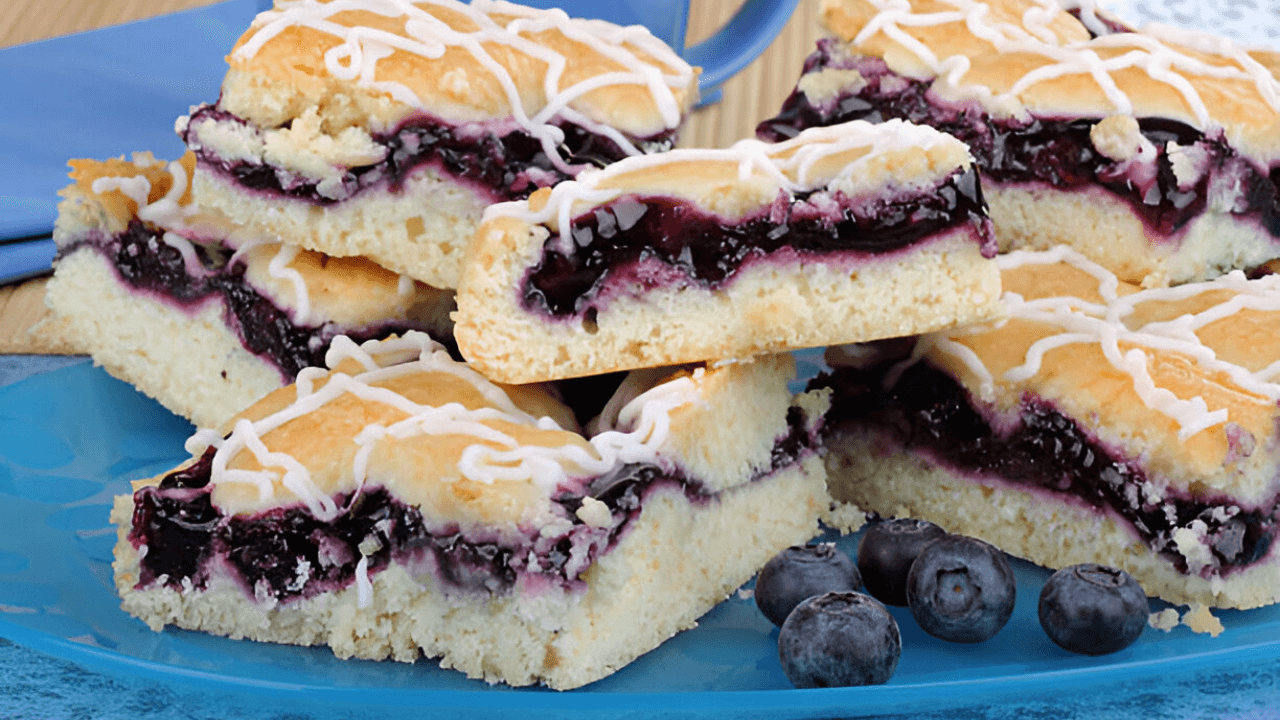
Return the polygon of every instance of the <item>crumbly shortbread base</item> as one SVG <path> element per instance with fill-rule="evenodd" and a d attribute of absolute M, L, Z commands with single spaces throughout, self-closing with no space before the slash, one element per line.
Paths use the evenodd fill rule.
<path fill-rule="evenodd" d="M 246 189 L 229 180 L 223 173 L 198 165 L 192 182 L 194 201 L 257 233 L 332 256 L 364 256 L 384 267 L 411 277 L 435 288 L 451 289 L 457 287 L 463 258 L 488 201 L 467 187 L 443 177 L 424 165 L 410 174 L 399 189 L 371 187 L 350 198 L 328 206 Z"/>
<path fill-rule="evenodd" d="M 133 385 L 175 413 L 187 418 L 200 427 L 216 427 L 267 393 L 288 383 L 278 368 L 245 349 L 238 336 L 225 325 L 225 305 L 213 297 L 189 313 L 146 294 L 132 291 L 120 281 L 109 261 L 93 248 L 86 246 L 60 259 L 46 287 L 45 302 L 61 319 L 82 350 L 110 374 Z"/>
<path fill-rule="evenodd" d="M 361 610 L 356 586 L 294 603 L 270 605 L 254 601 L 241 587 L 224 578 L 203 591 L 184 594 L 167 587 L 136 589 L 140 557 L 127 538 L 133 505 L 131 495 L 117 497 L 111 520 L 119 526 L 114 570 L 123 609 L 158 630 L 167 624 L 231 637 L 303 645 L 326 644 L 341 658 L 395 659 L 412 663 L 421 654 L 441 658 L 441 667 L 458 669 L 471 677 L 520 686 L 539 682 L 556 689 L 576 688 L 609 675 L 678 632 L 695 626 L 698 618 L 729 595 L 781 549 L 807 541 L 818 532 L 817 519 L 829 506 L 822 459 L 811 456 L 769 477 L 729 490 L 701 504 L 690 504 L 682 494 L 660 490 L 648 496 L 642 512 L 619 542 L 585 574 L 586 591 L 569 593 L 549 589 L 532 595 L 470 596 L 448 594 L 432 572 L 415 578 L 409 569 L 395 564 L 372 577 L 372 603 Z"/>
<path fill-rule="evenodd" d="M 1207 208 L 1203 214 L 1189 222 L 1175 238 L 1150 238 L 1142 218 L 1134 214 L 1127 202 L 1100 188 L 1065 191 L 1042 184 L 1001 184 L 984 177 L 983 188 L 1002 253 L 1017 249 L 1048 250 L 1059 245 L 1068 245 L 1115 273 L 1122 280 L 1150 287 L 1209 280 L 1236 268 L 1253 268 L 1280 255 L 1280 240 L 1272 236 L 1254 220 L 1241 220 L 1228 213 Z"/>
<path fill-rule="evenodd" d="M 474 258 L 458 295 L 455 334 L 461 351 L 471 364 L 498 382 L 521 383 L 722 358 L 743 358 L 765 353 L 917 334 L 998 316 L 1000 279 L 995 263 L 983 257 L 968 228 L 950 232 L 911 250 L 868 260 L 852 268 L 819 260 L 763 261 L 742 269 L 732 281 L 717 291 L 695 286 L 668 287 L 613 297 L 592 322 L 553 318 L 523 310 L 518 301 L 518 288 L 528 267 L 537 261 L 529 248 L 540 254 L 541 242 L 509 237 L 500 242 L 484 242 L 485 252 Z"/>
<path fill-rule="evenodd" d="M 1189 576 L 1178 572 L 1168 560 L 1152 552 L 1125 522 L 1091 508 L 1056 499 L 1043 492 L 1030 492 L 1007 484 L 954 473 L 919 456 L 904 453 L 889 442 L 868 434 L 839 430 L 827 442 L 828 483 L 833 500 L 855 503 L 860 509 L 887 517 L 909 517 L 929 520 L 949 531 L 982 539 L 1014 555 L 1053 569 L 1091 561 L 1124 569 L 1135 577 L 1148 595 L 1179 604 L 1200 603 L 1212 607 L 1248 609 L 1280 601 L 1280 562 L 1274 557 L 1224 577 Z"/>

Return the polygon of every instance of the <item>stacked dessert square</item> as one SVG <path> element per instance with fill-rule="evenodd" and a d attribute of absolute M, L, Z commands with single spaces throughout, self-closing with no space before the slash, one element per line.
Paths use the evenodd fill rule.
<path fill-rule="evenodd" d="M 776 550 L 812 537 L 828 501 L 816 436 L 825 403 L 820 392 L 793 397 L 786 385 L 793 373 L 790 357 L 653 372 L 629 380 L 588 438 L 572 413 L 548 386 L 500 387 L 452 357 L 421 332 L 401 338 L 356 345 L 342 338 L 329 351 L 328 370 L 304 369 L 297 386 L 277 391 L 239 417 L 229 433 L 199 432 L 189 444 L 194 460 L 119 497 L 112 517 L 120 528 L 114 569 L 124 608 L 158 630 L 168 624 L 240 638 L 300 644 L 327 644 L 338 656 L 415 661 L 422 653 L 477 678 L 519 685 L 540 682 L 557 690 L 580 686 L 609 674 L 683 629 L 747 580 Z"/>
<path fill-rule="evenodd" d="M 934 129 L 897 122 L 878 125 L 856 122 L 806 132 L 776 146 L 747 139 L 726 150 L 684 149 L 629 159 L 539 192 L 525 202 L 501 204 L 488 208 L 459 287 L 456 335 L 463 354 L 490 376 L 512 383 L 719 358 L 730 358 L 918 333 L 992 316 L 999 293 L 994 244 L 976 174 L 964 145 Z"/>
<path fill-rule="evenodd" d="M 623 28 L 503 3 L 369 3 L 285 2 L 258 17 L 227 58 L 231 66 L 216 105 L 196 107 L 176 124 L 190 151 L 180 165 L 139 163 L 81 161 L 64 196 L 55 237 L 61 249 L 47 301 L 97 362 L 200 426 L 216 426 L 270 390 L 290 382 L 302 367 L 321 364 L 329 340 L 340 332 L 362 339 L 418 328 L 451 345 L 451 305 L 460 263 L 484 207 L 496 200 L 517 198 L 599 163 L 670 147 L 681 121 L 697 97 L 696 71 L 641 28 Z M 73 252 L 97 246 L 99 259 Z"/>
<path fill-rule="evenodd" d="M 218 103 L 197 107 L 177 128 L 198 159 L 194 184 L 201 201 L 238 224 L 260 228 L 284 241 L 332 255 L 360 255 L 436 287 L 455 288 L 464 255 L 483 208 L 495 201 L 525 198 L 535 189 L 575 176 L 582 168 L 673 147 L 678 126 L 697 99 L 697 72 L 641 26 L 625 28 L 501 2 L 280 2 L 275 10 L 259 16 L 227 57 L 230 65 Z"/>
<path fill-rule="evenodd" d="M 697 72 L 644 31 L 501 3 L 282 0 L 257 18 L 232 51 L 221 96 L 176 123 L 190 151 L 181 161 L 79 161 L 63 202 L 51 306 L 90 339 L 94 359 L 202 426 L 188 444 L 192 460 L 116 499 L 116 583 L 125 609 L 158 630 L 170 624 L 238 638 L 330 646 L 340 657 L 415 659 L 424 655 L 489 682 L 572 688 L 600 679 L 695 622 L 780 550 L 813 538 L 830 507 L 820 436 L 829 390 L 793 393 L 793 350 L 939 330 L 995 316 L 1000 286 L 991 226 L 971 158 L 961 142 L 928 127 L 860 122 L 813 130 L 776 146 L 749 139 L 729 150 L 673 150 L 676 132 L 697 96 Z"/>
<path fill-rule="evenodd" d="M 72 161 L 74 183 L 63 190 L 54 237 L 59 249 L 55 272 L 46 289 L 46 302 L 94 361 L 200 427 L 216 427 L 266 393 L 290 383 L 302 368 L 322 364 L 327 345 L 338 335 L 364 339 L 415 329 L 451 343 L 453 294 L 389 271 L 361 257 L 334 258 L 259 236 L 195 205 L 189 185 L 195 155 L 166 163 L 140 152 L 132 160 Z"/>
<path fill-rule="evenodd" d="M 1280 55 L 1272 49 L 1248 48 L 1201 32 L 1161 26 L 1134 31 L 1085 2 L 1058 0 L 823 0 L 822 17 L 833 35 L 807 60 L 800 81 L 778 116 L 760 123 L 758 134 L 773 139 L 794 135 L 799 129 L 856 119 L 881 120 L 900 118 L 940 128 L 967 143 L 981 172 L 1001 248 L 1047 249 L 1066 243 L 1129 281 L 1152 285 L 1205 280 L 1234 268 L 1256 266 L 1276 256 L 1280 243 L 1275 166 L 1280 157 L 1280 99 L 1273 70 L 1280 67 Z"/>
<path fill-rule="evenodd" d="M 1050 567 L 1095 561 L 1129 570 L 1151 594 L 1176 602 L 1243 609 L 1280 601 L 1280 562 L 1274 549 L 1280 470 L 1274 325 L 1280 289 L 1267 268 L 1280 251 L 1275 165 L 1280 158 L 1280 85 L 1273 73 L 1278 55 L 1196 32 L 1162 27 L 1136 31 L 1084 3 L 948 0 L 825 0 L 824 19 L 834 34 L 807 61 L 797 87 L 778 116 L 759 125 L 762 138 L 790 137 L 805 128 L 860 118 L 925 122 L 966 141 L 975 158 L 1001 249 L 1005 319 L 922 336 L 917 341 L 832 348 L 827 357 L 836 369 L 810 385 L 835 391 L 826 429 L 831 493 L 878 514 L 919 516 Z"/>

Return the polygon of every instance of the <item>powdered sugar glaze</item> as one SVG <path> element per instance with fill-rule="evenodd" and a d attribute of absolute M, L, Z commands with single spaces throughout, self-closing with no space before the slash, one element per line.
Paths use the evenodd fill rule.
<path fill-rule="evenodd" d="M 1136 70 L 1154 86 L 1162 86 L 1180 99 L 1183 107 L 1166 109 L 1203 130 L 1238 122 L 1270 123 L 1267 118 L 1230 116 L 1262 109 L 1280 118 L 1280 83 L 1254 55 L 1270 48 L 1252 47 L 1198 31 L 1150 22 L 1138 32 L 1110 33 L 1102 19 L 1116 17 L 1100 11 L 1092 0 L 1034 0 L 1018 5 L 1025 8 L 1018 23 L 1001 21 L 992 3 L 969 0 L 940 0 L 928 3 L 905 0 L 862 0 L 876 12 L 851 40 L 853 48 L 890 45 L 906 52 L 916 65 L 914 76 L 921 69 L 939 78 L 934 91 L 954 101 L 980 101 L 995 117 L 1027 117 L 1026 94 L 1044 83 L 1069 76 L 1089 77 L 1110 107 L 1104 113 L 1151 114 L 1138 105 L 1154 102 L 1148 88 L 1136 85 L 1131 71 Z M 1006 88 L 975 80 L 974 65 L 989 60 L 992 51 L 1028 68 Z M 979 42 L 960 43 L 961 51 L 941 55 L 920 39 L 923 31 L 956 24 Z M 1226 81 L 1249 90 L 1239 97 L 1241 108 L 1225 108 L 1207 99 L 1205 84 Z M 1081 21 L 1062 15 L 1074 9 Z M 1017 9 L 1006 3 L 1000 8 L 1011 13 Z M 1082 26 L 1097 37 L 1080 32 Z"/>
<path fill-rule="evenodd" d="M 540 10 L 497 0 L 476 0 L 469 5 L 453 0 L 280 0 L 273 9 L 256 16 L 251 37 L 233 52 L 233 59 L 251 58 L 268 42 L 289 27 L 302 26 L 340 38 L 342 42 L 325 52 L 324 66 L 332 76 L 386 93 L 397 101 L 424 111 L 428 105 L 404 84 L 379 77 L 378 62 L 398 50 L 430 59 L 442 57 L 448 47 L 464 48 L 499 82 L 510 107 L 513 121 L 540 141 L 545 152 L 563 171 L 568 168 L 558 149 L 565 133 L 550 122 L 558 116 L 608 138 L 633 156 L 641 152 L 627 137 L 609 125 L 594 121 L 573 107 L 574 101 L 595 89 L 608 85 L 638 85 L 647 89 L 666 128 L 675 129 L 681 121 L 681 104 L 676 92 L 690 88 L 696 72 L 643 26 L 623 27 L 596 20 L 570 19 L 562 10 Z M 553 30 L 619 64 L 624 70 L 597 75 L 565 87 L 560 84 L 570 59 L 527 35 Z M 541 83 L 546 103 L 540 108 L 525 107 L 512 72 L 491 54 L 487 46 L 503 45 L 543 62 L 546 69 Z M 333 16 L 348 11 L 364 11 L 391 18 L 405 18 L 403 34 L 334 22 Z M 463 15 L 476 29 L 463 31 L 436 17 L 432 7 Z"/>
<path fill-rule="evenodd" d="M 1096 290 L 1103 303 L 1095 303 L 1073 296 L 1050 297 L 1028 300 L 1007 291 L 1002 299 L 1011 318 L 1035 321 L 1058 329 L 1030 345 L 1022 363 L 996 378 L 976 354 L 958 340 L 968 333 L 982 332 L 986 325 L 923 336 L 914 352 L 915 358 L 936 350 L 958 359 L 978 380 L 978 394 L 992 398 L 997 380 L 1017 383 L 1039 374 L 1044 355 L 1054 348 L 1077 343 L 1097 344 L 1111 365 L 1131 378 L 1135 393 L 1146 406 L 1173 419 L 1179 428 L 1179 439 L 1183 441 L 1202 431 L 1231 421 L 1227 408 L 1210 408 L 1202 396 L 1180 397 L 1156 383 L 1150 372 L 1150 352 L 1173 352 L 1190 359 L 1207 371 L 1226 375 L 1242 392 L 1239 396 L 1263 406 L 1280 402 L 1280 360 L 1254 371 L 1217 357 L 1215 351 L 1197 336 L 1197 329 L 1246 309 L 1280 313 L 1280 275 L 1271 275 L 1249 280 L 1238 270 L 1211 281 L 1166 288 L 1154 288 L 1119 294 L 1119 282 L 1112 273 L 1066 246 L 1043 252 L 1018 251 L 996 258 L 1003 271 L 1029 264 L 1069 264 L 1094 276 L 1098 281 Z M 1144 303 L 1177 301 L 1200 294 L 1226 290 L 1230 298 L 1194 313 L 1184 314 L 1170 320 L 1128 327 L 1126 320 Z"/>
<path fill-rule="evenodd" d="M 240 418 L 225 437 L 213 429 L 201 429 L 187 440 L 186 449 L 196 458 L 209 447 L 216 448 L 211 467 L 211 484 L 243 484 L 256 489 L 259 504 L 268 507 L 290 496 L 302 502 L 317 519 L 330 520 L 342 512 L 331 496 L 316 483 L 303 460 L 267 447 L 267 434 L 346 395 L 397 409 L 402 418 L 388 424 L 370 423 L 349 440 L 357 447 L 350 470 L 351 484 L 358 490 L 365 485 L 371 456 L 381 442 L 428 436 L 458 436 L 472 439 L 456 460 L 457 475 L 442 482 L 465 480 L 488 485 L 500 481 L 531 483 L 548 493 L 572 480 L 598 476 L 624 463 L 653 463 L 670 434 L 671 410 L 697 400 L 704 369 L 669 380 L 638 394 L 621 408 L 615 423 L 591 436 L 585 446 L 568 443 L 558 446 L 522 444 L 518 439 L 485 423 L 490 419 L 542 430 L 565 430 L 551 417 L 533 417 L 516 405 L 504 390 L 462 363 L 452 360 L 445 349 L 422 332 L 407 332 L 403 337 L 357 344 L 344 336 L 335 338 L 325 358 L 330 369 L 353 359 L 361 370 L 355 373 L 307 367 L 296 379 L 296 401 L 257 421 Z M 390 378 L 416 374 L 446 374 L 455 382 L 468 384 L 483 397 L 488 406 L 470 410 L 455 402 L 438 406 L 419 404 L 378 383 Z M 241 452 L 254 456 L 258 469 L 234 468 L 232 462 Z"/>

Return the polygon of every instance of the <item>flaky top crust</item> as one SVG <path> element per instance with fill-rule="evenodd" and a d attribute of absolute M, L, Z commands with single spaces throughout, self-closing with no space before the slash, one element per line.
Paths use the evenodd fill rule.
<path fill-rule="evenodd" d="M 175 201 L 179 206 L 189 206 L 191 202 L 190 180 L 196 163 L 195 154 L 187 151 L 177 162 L 177 167 L 173 167 L 148 152 L 138 152 L 128 159 L 121 157 L 104 160 L 84 159 L 69 159 L 71 185 L 61 190 L 60 195 L 74 204 L 87 205 L 66 220 L 78 224 L 82 229 L 99 228 L 110 235 L 122 232 L 143 207 L 159 202 L 168 196 L 177 183 L 183 186 Z M 182 177 L 177 177 L 174 172 L 181 168 Z M 76 209 L 67 205 L 69 211 Z"/>
<path fill-rule="evenodd" d="M 569 19 L 560 11 L 539 11 L 505 3 L 483 1 L 468 6 L 454 0 L 349 0 L 344 2 L 277 0 L 275 9 L 259 15 L 228 56 L 230 67 L 222 88 L 220 107 L 266 129 L 278 127 L 316 107 L 329 134 L 357 125 L 372 133 L 390 130 L 407 117 L 423 113 L 456 123 L 513 119 L 540 123 L 557 114 L 579 116 L 642 139 L 676 127 L 697 98 L 697 72 L 641 26 L 623 28 L 599 21 Z"/>
<path fill-rule="evenodd" d="M 666 470 L 694 474 L 728 465 L 735 485 L 751 480 L 752 470 L 767 470 L 774 442 L 786 432 L 787 382 L 794 372 L 788 356 L 759 363 L 652 371 L 636 391 L 589 440 L 551 389 L 541 385 L 504 386 L 489 382 L 419 332 L 357 346 L 344 338 L 336 339 L 328 357 L 332 370 L 306 369 L 294 385 L 274 391 L 217 430 L 201 430 L 187 444 L 195 459 L 211 445 L 216 447 L 212 476 L 214 505 L 228 514 L 253 513 L 303 504 L 320 520 L 337 514 L 333 496 L 381 486 L 399 500 L 420 510 L 426 522 L 467 528 L 488 527 L 499 534 L 561 521 L 549 502 L 559 493 L 586 495 L 589 482 L 629 463 L 652 463 Z M 753 397 L 761 432 L 747 438 L 727 436 L 707 416 L 726 412 L 722 406 L 736 397 Z M 135 485 L 157 485 L 167 473 Z"/>
<path fill-rule="evenodd" d="M 1275 75 L 1277 53 L 1252 49 L 1203 33 L 1164 27 L 1145 28 L 1140 32 L 1107 34 L 1091 39 L 1089 26 L 1103 30 L 1089 3 L 1082 3 L 1081 22 L 1053 0 L 912 0 L 823 0 L 822 15 L 825 24 L 857 53 L 882 57 L 893 71 L 919 79 L 938 78 L 932 89 L 942 98 L 956 102 L 977 101 L 995 117 L 1105 117 L 1113 115 L 1174 119 L 1209 132 L 1221 127 L 1232 145 L 1265 164 L 1280 157 L 1280 86 Z"/>
<path fill-rule="evenodd" d="M 539 190 L 526 202 L 501 203 L 486 210 L 484 222 L 513 218 L 544 225 L 557 233 L 562 222 L 623 196 L 680 198 L 729 221 L 769 207 L 783 195 L 820 190 L 861 199 L 930 190 L 955 172 L 971 167 L 972 161 L 965 144 L 929 127 L 894 120 L 878 124 L 859 121 L 807 129 L 795 138 L 776 145 L 750 139 L 740 141 L 727 149 L 677 149 L 664 153 L 624 159 L 601 170 L 584 172 L 577 179 Z"/>
<path fill-rule="evenodd" d="M 298 325 L 336 324 L 348 328 L 371 326 L 402 318 L 429 318 L 444 314 L 451 302 L 453 292 L 437 289 L 392 272 L 360 256 L 338 258 L 272 241 L 251 237 L 216 213 L 193 205 L 190 183 L 197 159 L 188 151 L 177 161 L 165 162 L 144 151 L 126 159 L 122 157 L 105 160 L 79 159 L 70 160 L 72 184 L 63 189 L 55 237 L 61 245 L 98 234 L 108 239 L 125 231 L 135 219 L 151 225 L 170 243 L 179 248 L 194 241 L 220 246 L 220 250 L 236 250 L 235 260 L 245 265 L 245 281 L 280 307 L 291 311 Z M 187 270 L 200 273 L 195 266 Z"/>
<path fill-rule="evenodd" d="M 1210 282 L 1147 290 L 1119 281 L 1106 270 L 1061 247 L 1045 253 L 1019 252 L 1000 257 L 1008 320 L 927 336 L 921 341 L 922 355 L 953 374 L 975 397 L 992 404 L 998 414 L 1013 413 L 1027 397 L 1044 399 L 1130 458 L 1143 458 L 1145 471 L 1165 482 L 1204 494 L 1259 499 L 1275 491 L 1277 406 L 1280 391 L 1271 366 L 1280 359 L 1280 337 L 1273 330 L 1280 321 L 1280 275 L 1247 281 L 1239 271 Z"/>

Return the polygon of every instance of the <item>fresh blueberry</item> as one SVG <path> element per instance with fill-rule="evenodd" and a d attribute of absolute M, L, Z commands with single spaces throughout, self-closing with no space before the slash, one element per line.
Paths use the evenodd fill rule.
<path fill-rule="evenodd" d="M 791 611 L 807 598 L 828 592 L 857 591 L 862 589 L 862 581 L 855 562 L 832 543 L 815 543 L 807 545 L 790 547 L 772 558 L 759 572 L 754 591 L 754 598 L 762 613 L 777 626 L 781 626 Z"/>
<path fill-rule="evenodd" d="M 1013 612 L 1016 589 L 1015 579 L 1011 567 L 1002 551 L 980 540 L 960 535 L 947 535 L 927 545 L 916 558 L 908 574 L 907 593 L 908 606 L 913 616 L 924 631 L 943 640 L 966 643 L 982 642 L 993 636 L 1006 624 Z"/>
<path fill-rule="evenodd" d="M 1069 651 L 1089 655 L 1103 655 L 1121 650 L 1137 640 L 1147 623 L 1149 612 L 1147 596 L 1137 581 L 1125 571 L 1097 564 L 1090 563 L 1063 568 L 1052 575 L 1043 588 L 1039 598 L 1038 613 L 1040 624 L 1052 641 Z"/>
<path fill-rule="evenodd" d="M 887 520 L 870 525 L 864 532 L 857 551 L 857 565 L 868 593 L 887 605 L 906 606 L 906 578 L 912 563 L 924 546 L 946 534 L 938 525 L 923 520 L 902 518 Z"/>
<path fill-rule="evenodd" d="M 796 688 L 838 687 L 883 684 L 895 673 L 901 653 L 901 639 L 896 621 L 883 605 L 869 596 L 858 592 L 832 592 L 809 598 L 795 608 L 783 623 L 779 633 L 779 656 L 783 671 Z"/>

